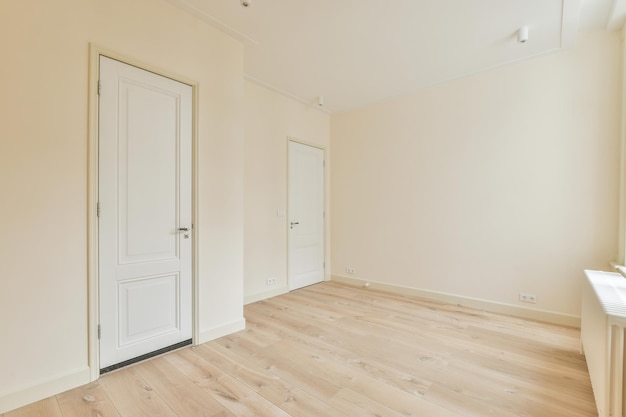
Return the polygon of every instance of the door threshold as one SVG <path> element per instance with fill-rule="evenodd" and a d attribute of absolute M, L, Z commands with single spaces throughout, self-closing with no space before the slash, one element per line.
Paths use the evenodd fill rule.
<path fill-rule="evenodd" d="M 100 369 L 100 375 L 143 361 L 160 355 L 192 344 L 192 338 L 184 341 L 177 343 L 143 355 Z"/>

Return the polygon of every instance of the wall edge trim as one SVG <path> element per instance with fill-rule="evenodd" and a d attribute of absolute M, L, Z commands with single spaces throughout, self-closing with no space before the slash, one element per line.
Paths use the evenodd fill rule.
<path fill-rule="evenodd" d="M 86 384 L 91 382 L 91 369 L 88 367 L 84 367 L 75 370 L 36 382 L 31 385 L 23 387 L 15 391 L 0 394 L 0 414 L 6 413 L 10 411 L 49 397 L 59 394 L 63 392 Z"/>
<path fill-rule="evenodd" d="M 266 291 L 259 292 L 252 294 L 244 296 L 244 305 L 250 304 L 256 302 L 261 301 L 281 295 L 283 295 L 289 292 L 289 288 L 285 285 L 278 288 Z"/>
<path fill-rule="evenodd" d="M 194 340 L 194 345 L 197 345 L 208 342 L 221 337 L 226 336 L 239 331 L 245 330 L 246 326 L 246 320 L 242 316 L 242 318 L 232 321 L 201 331 L 199 336 L 199 340 Z"/>
<path fill-rule="evenodd" d="M 521 318 L 578 328 L 580 328 L 580 317 L 574 315 L 524 307 L 487 300 L 440 292 L 380 282 L 373 281 L 333 274 L 330 280 L 352 286 L 364 287 L 365 283 L 369 283 L 369 288 L 401 295 L 408 295 L 453 304 L 457 304 L 461 306 L 478 309 L 494 313 L 504 314 Z"/>

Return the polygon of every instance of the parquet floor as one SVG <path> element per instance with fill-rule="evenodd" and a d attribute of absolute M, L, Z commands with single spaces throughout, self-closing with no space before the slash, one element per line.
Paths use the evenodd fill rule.
<path fill-rule="evenodd" d="M 14 411 L 0 417 L 148 417 L 288 416 L 359 417 L 363 416 L 478 417 L 597 417 L 584 357 L 579 354 L 579 330 L 530 321 L 464 308 L 327 282 L 246 306 L 247 330 L 195 347 L 190 347 L 105 375 L 98 381 Z"/>

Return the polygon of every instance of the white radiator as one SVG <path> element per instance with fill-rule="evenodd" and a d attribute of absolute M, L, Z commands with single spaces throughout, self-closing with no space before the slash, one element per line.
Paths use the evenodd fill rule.
<path fill-rule="evenodd" d="M 597 271 L 585 271 L 586 277 L 582 292 L 581 331 L 581 346 L 586 358 L 599 417 L 624 417 L 625 408 L 624 359 L 625 355 L 624 342 L 624 336 L 626 325 L 626 280 L 621 274 Z"/>

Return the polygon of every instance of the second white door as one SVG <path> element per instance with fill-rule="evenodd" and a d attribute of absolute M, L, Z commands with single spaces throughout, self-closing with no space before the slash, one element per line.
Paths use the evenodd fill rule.
<path fill-rule="evenodd" d="M 324 252 L 324 150 L 292 141 L 289 141 L 288 206 L 288 278 L 290 291 L 323 281 L 325 272 Z"/>
<path fill-rule="evenodd" d="M 100 344 L 100 368 L 105 368 L 190 339 L 192 335 L 192 275 L 191 202 L 192 90 L 190 86 L 102 56 L 100 62 L 99 149 L 99 294 L 101 337 Z"/>

